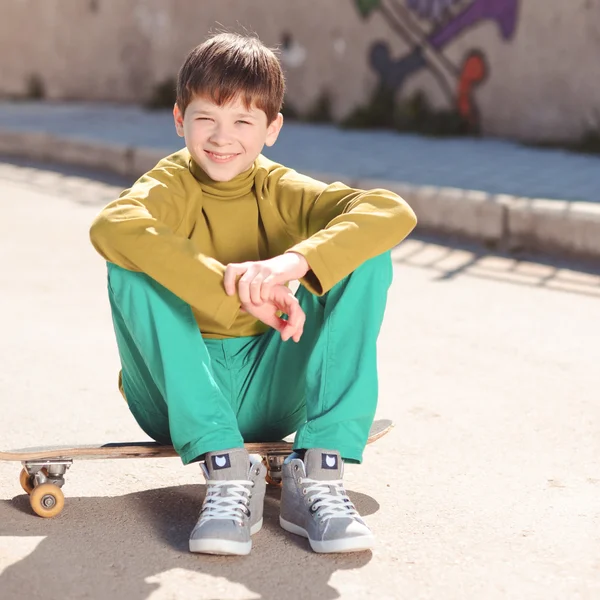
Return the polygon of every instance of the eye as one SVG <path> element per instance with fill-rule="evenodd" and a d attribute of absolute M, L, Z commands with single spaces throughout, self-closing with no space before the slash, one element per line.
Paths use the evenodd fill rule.
<path fill-rule="evenodd" d="M 211 121 L 213 120 L 207 117 L 198 117 L 194 120 L 201 121 Z"/>
<path fill-rule="evenodd" d="M 237 123 L 248 125 L 252 124 L 251 123 L 247 121 L 242 120 L 238 120 Z"/>

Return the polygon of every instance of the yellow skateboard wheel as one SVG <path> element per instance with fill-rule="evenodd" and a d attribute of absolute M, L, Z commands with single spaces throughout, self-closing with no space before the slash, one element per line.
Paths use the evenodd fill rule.
<path fill-rule="evenodd" d="M 33 476 L 29 475 L 29 474 L 25 468 L 21 470 L 20 479 L 21 486 L 26 493 L 30 495 L 35 487 L 33 483 Z M 47 478 L 48 476 L 47 468 L 43 468 L 42 471 Z"/>
<path fill-rule="evenodd" d="M 267 472 L 266 479 L 267 484 L 276 487 L 282 488 L 282 481 L 272 479 L 272 478 L 269 473 L 268 474 Z"/>
<path fill-rule="evenodd" d="M 34 512 L 41 517 L 46 518 L 51 518 L 57 516 L 64 509 L 64 495 L 59 487 L 50 483 L 45 483 L 34 488 L 30 495 L 30 503 Z"/>
<path fill-rule="evenodd" d="M 20 477 L 20 483 L 22 488 L 27 494 L 31 494 L 34 488 L 31 477 L 25 468 L 21 470 Z"/>
<path fill-rule="evenodd" d="M 270 466 L 269 465 L 267 457 L 263 457 L 262 462 L 265 466 L 267 470 L 266 477 L 265 476 L 266 482 L 267 484 L 276 487 L 282 487 L 282 481 L 278 480 L 274 480 L 271 476 Z"/>

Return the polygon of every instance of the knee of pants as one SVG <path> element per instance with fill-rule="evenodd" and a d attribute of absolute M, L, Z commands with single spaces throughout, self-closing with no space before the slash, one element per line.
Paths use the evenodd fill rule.
<path fill-rule="evenodd" d="M 109 285 L 114 290 L 122 289 L 124 285 L 148 285 L 150 278 L 145 274 L 141 272 L 130 271 L 107 261 L 107 269 Z"/>
<path fill-rule="evenodd" d="M 393 267 L 391 257 L 391 251 L 387 251 L 366 261 L 351 274 L 354 279 L 375 279 L 388 287 L 391 283 L 393 275 Z"/>
<path fill-rule="evenodd" d="M 139 297 L 151 298 L 155 300 L 159 299 L 161 305 L 165 303 L 178 310 L 184 310 L 191 317 L 190 306 L 180 298 L 148 275 L 142 272 L 130 271 L 111 263 L 107 263 L 108 271 L 108 287 L 110 295 L 120 306 L 123 299 L 132 295 Z"/>

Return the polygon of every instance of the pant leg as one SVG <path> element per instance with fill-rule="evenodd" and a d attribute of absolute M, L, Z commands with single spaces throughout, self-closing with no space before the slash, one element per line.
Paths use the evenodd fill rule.
<path fill-rule="evenodd" d="M 338 450 L 344 459 L 351 462 L 360 462 L 377 406 L 378 390 L 377 361 L 377 340 L 383 319 L 388 290 L 392 280 L 391 255 L 387 252 L 366 262 L 322 297 L 314 296 L 304 288 L 299 289 L 297 296 L 307 317 L 303 335 L 299 343 L 283 342 L 277 332 L 268 332 L 253 349 L 252 365 L 246 372 L 238 418 L 254 422 L 270 439 L 297 430 L 295 449 L 319 447 Z"/>
<path fill-rule="evenodd" d="M 307 362 L 306 357 L 310 355 L 313 344 L 308 325 L 298 345 L 292 341 L 282 342 L 279 333 L 272 329 L 264 334 L 249 341 L 243 363 L 233 371 L 238 392 L 237 420 L 245 441 L 277 441 L 294 432 L 306 421 L 305 387 Z M 318 310 L 316 318 L 307 313 L 307 321 L 318 330 L 317 320 L 321 317 L 322 310 Z M 230 347 L 232 340 L 225 340 Z"/>
<path fill-rule="evenodd" d="M 172 443 L 186 465 L 205 452 L 243 446 L 243 441 L 238 428 L 235 414 L 223 390 L 223 382 L 229 381 L 229 375 L 217 361 L 212 360 L 189 305 L 145 274 L 125 270 L 113 264 L 108 264 L 109 295 L 115 330 L 122 366 L 122 385 L 129 407 L 141 427 L 152 437 L 162 443 Z"/>

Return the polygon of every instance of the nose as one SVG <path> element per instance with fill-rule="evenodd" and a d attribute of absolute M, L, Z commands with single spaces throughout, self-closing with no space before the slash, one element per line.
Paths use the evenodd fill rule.
<path fill-rule="evenodd" d="M 209 141 L 216 146 L 220 147 L 229 145 L 232 141 L 231 136 L 229 132 L 225 126 L 217 124 L 213 130 L 210 136 Z"/>

